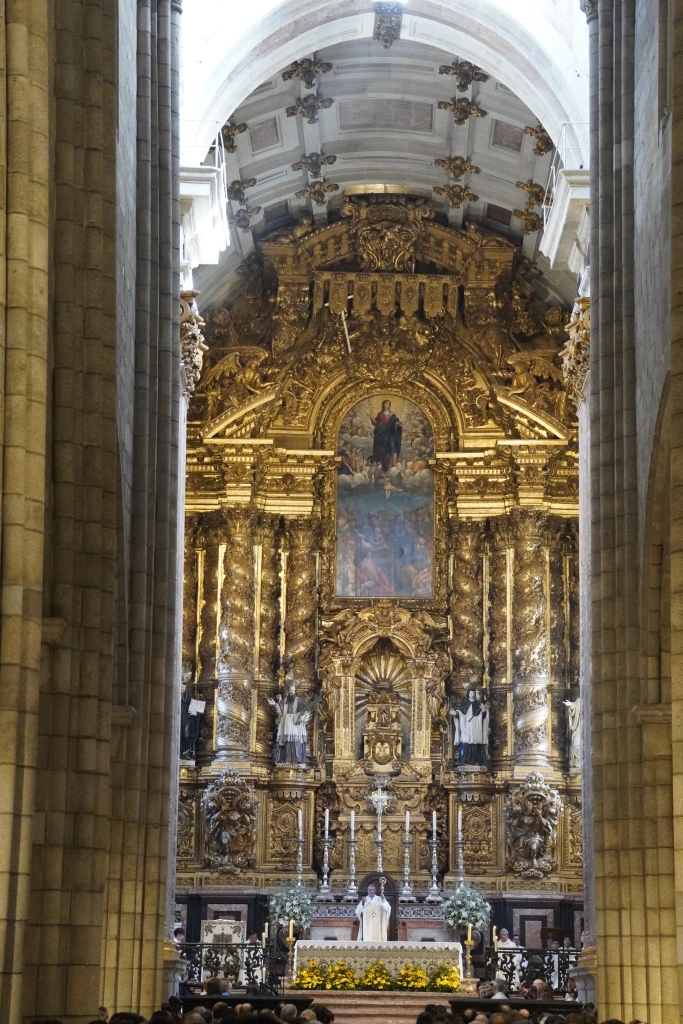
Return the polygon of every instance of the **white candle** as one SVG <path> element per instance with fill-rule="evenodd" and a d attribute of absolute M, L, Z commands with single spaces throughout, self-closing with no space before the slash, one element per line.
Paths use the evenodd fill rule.
<path fill-rule="evenodd" d="M 298 828 L 299 838 L 303 838 L 303 821 L 302 810 L 298 808 Z"/>
<path fill-rule="evenodd" d="M 328 838 L 329 830 L 329 810 L 327 807 L 325 810 L 325 817 L 324 822 L 325 820 L 324 828 L 325 834 L 325 838 Z"/>
<path fill-rule="evenodd" d="M 266 920 L 264 928 L 264 932 L 266 937 L 266 940 L 269 936 L 269 922 L 267 921 Z"/>
<path fill-rule="evenodd" d="M 355 810 L 352 809 L 350 813 L 350 828 L 351 838 L 353 839 L 355 828 Z"/>
<path fill-rule="evenodd" d="M 436 811 L 432 811 L 432 838 L 436 840 L 437 820 Z"/>
<path fill-rule="evenodd" d="M 458 822 L 457 826 L 458 834 L 458 840 L 461 840 L 462 836 L 462 809 L 458 807 Z"/>
<path fill-rule="evenodd" d="M 405 829 L 406 837 L 409 838 L 410 824 L 410 812 L 406 809 L 405 816 Z"/>

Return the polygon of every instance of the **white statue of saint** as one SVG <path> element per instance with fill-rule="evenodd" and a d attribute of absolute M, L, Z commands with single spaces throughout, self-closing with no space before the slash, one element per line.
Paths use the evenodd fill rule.
<path fill-rule="evenodd" d="M 565 700 L 564 704 L 567 708 L 567 714 L 569 749 L 569 768 L 570 772 L 578 772 L 581 768 L 581 698 L 577 697 L 574 701 Z"/>
<path fill-rule="evenodd" d="M 276 699 L 269 698 L 268 703 L 276 710 L 277 726 L 275 744 L 275 764 L 288 764 L 306 767 L 307 725 L 310 715 L 307 702 L 296 694 L 296 685 L 291 681 L 283 699 L 279 693 Z"/>
<path fill-rule="evenodd" d="M 487 766 L 487 747 L 489 736 L 489 715 L 486 690 L 482 693 L 481 699 L 477 699 L 477 691 L 472 687 L 459 706 L 450 710 L 450 714 L 453 718 L 454 743 L 457 753 L 458 764 Z"/>
<path fill-rule="evenodd" d="M 380 942 L 387 942 L 388 926 L 391 909 L 390 905 L 384 897 L 376 895 L 375 885 L 369 884 L 367 897 L 363 897 L 356 908 L 356 915 L 360 921 L 358 939 L 359 941 Z"/>

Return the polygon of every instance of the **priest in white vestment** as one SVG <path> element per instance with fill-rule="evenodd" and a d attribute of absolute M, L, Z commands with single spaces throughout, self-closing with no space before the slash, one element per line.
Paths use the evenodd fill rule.
<path fill-rule="evenodd" d="M 363 897 L 356 908 L 356 915 L 359 921 L 358 941 L 387 942 L 388 924 L 391 911 L 390 905 L 384 897 L 376 895 L 375 885 L 369 884 L 367 897 Z"/>
<path fill-rule="evenodd" d="M 517 943 L 510 939 L 508 930 L 502 927 L 500 931 L 500 936 L 497 943 L 497 952 L 503 952 L 519 949 Z M 514 957 L 506 958 L 507 962 L 511 959 L 514 965 L 514 972 L 512 982 L 512 989 L 519 989 L 520 977 L 519 969 L 522 959 L 521 954 Z M 503 971 L 499 970 L 496 975 L 497 978 L 505 978 L 506 976 Z"/>

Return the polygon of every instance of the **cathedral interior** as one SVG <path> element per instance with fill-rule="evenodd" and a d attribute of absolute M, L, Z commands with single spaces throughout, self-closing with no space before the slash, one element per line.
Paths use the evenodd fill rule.
<path fill-rule="evenodd" d="M 391 907 L 387 939 L 428 947 L 451 939 L 443 901 L 465 881 L 490 903 L 491 917 L 467 949 L 481 978 L 502 928 L 525 950 L 565 943 L 577 992 L 605 1020 L 683 1022 L 683 749 L 678 731 L 683 700 L 683 386 L 683 216 L 683 0 L 273 0 L 55 0 L 51 5 L 3 0 L 0 114 L 0 395 L 0 1011 L 8 1024 L 88 1024 L 104 1008 L 147 1016 L 186 982 L 187 950 L 268 935 L 270 899 L 289 886 L 312 896 L 311 923 L 280 937 L 284 952 L 301 942 L 355 942 L 358 899 L 373 883 Z"/>

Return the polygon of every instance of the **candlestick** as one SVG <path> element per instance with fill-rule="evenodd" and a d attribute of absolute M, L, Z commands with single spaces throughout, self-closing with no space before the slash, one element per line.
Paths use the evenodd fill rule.
<path fill-rule="evenodd" d="M 327 837 L 329 833 L 329 808 L 325 809 L 324 823 L 324 827 L 325 837 Z"/>
<path fill-rule="evenodd" d="M 437 877 L 438 871 L 438 840 L 436 836 L 436 830 L 434 829 L 432 834 L 432 838 L 428 840 L 428 846 L 431 852 L 431 882 L 425 902 L 432 903 L 441 903 L 443 899 Z"/>
<path fill-rule="evenodd" d="M 374 842 L 377 848 L 377 871 L 381 873 L 383 869 L 382 858 L 382 853 L 384 840 L 380 829 Z"/>
<path fill-rule="evenodd" d="M 358 899 L 358 890 L 355 877 L 355 852 L 357 840 L 355 838 L 355 812 L 351 809 L 350 816 L 350 825 L 348 842 L 349 852 L 349 879 L 346 893 L 343 897 L 344 901 L 354 901 Z"/>
<path fill-rule="evenodd" d="M 472 970 L 471 951 L 473 944 L 470 933 L 470 937 L 465 941 L 466 951 L 466 976 L 463 980 L 463 985 L 461 990 L 463 994 L 473 994 L 476 990 L 476 983 L 472 976 Z M 468 928 L 471 934 L 471 925 L 468 925 Z"/>
<path fill-rule="evenodd" d="M 331 887 L 328 880 L 329 872 L 329 851 L 333 841 L 330 838 L 327 829 L 323 838 L 323 853 L 322 880 L 316 900 L 326 900 L 330 898 L 331 892 Z"/>
<path fill-rule="evenodd" d="M 303 886 L 303 857 L 305 840 L 301 831 L 297 840 L 297 887 L 302 888 Z"/>
<path fill-rule="evenodd" d="M 458 838 L 459 840 L 462 836 L 462 808 L 458 808 L 457 828 Z"/>
<path fill-rule="evenodd" d="M 290 933 L 286 940 L 288 948 L 287 978 L 290 983 L 294 981 L 295 977 L 294 966 L 294 950 L 295 940 L 293 934 L 293 921 L 290 921 Z"/>
<path fill-rule="evenodd" d="M 399 902 L 415 902 L 416 900 L 412 890 L 413 888 L 410 882 L 410 850 L 412 843 L 409 832 L 409 819 L 408 812 L 406 812 L 406 832 L 403 840 L 404 854 L 404 877 L 399 896 Z"/>
<path fill-rule="evenodd" d="M 464 863 L 464 844 L 462 828 L 462 808 L 458 807 L 458 819 L 456 847 L 457 851 L 458 865 L 458 882 L 459 886 L 463 885 L 465 880 Z"/>

